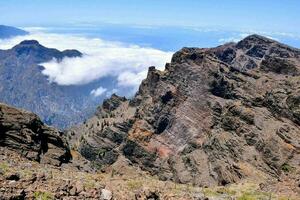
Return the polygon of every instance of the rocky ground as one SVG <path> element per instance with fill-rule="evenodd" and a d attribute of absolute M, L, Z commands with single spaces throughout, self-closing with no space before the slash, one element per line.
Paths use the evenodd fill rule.
<path fill-rule="evenodd" d="M 41 164 L 35 161 L 30 161 L 14 151 L 9 150 L 5 148 L 0 148 L 0 199 L 6 200 L 11 199 L 38 199 L 42 200 L 59 199 L 101 199 L 108 200 L 112 199 L 119 200 L 136 200 L 157 199 L 174 200 L 172 199 L 188 200 L 192 199 L 199 200 L 217 200 L 226 199 L 231 200 L 235 199 L 240 200 L 251 200 L 258 199 L 267 200 L 271 199 L 290 200 L 294 200 L 299 199 L 296 193 L 291 193 L 289 186 L 282 180 L 281 185 L 277 187 L 269 187 L 268 183 L 259 183 L 254 180 L 246 180 L 239 183 L 226 186 L 211 187 L 207 188 L 194 186 L 187 184 L 179 184 L 168 181 L 161 181 L 137 168 L 128 166 L 128 163 L 118 163 L 105 173 L 78 169 L 76 157 L 79 156 L 74 151 L 74 162 L 58 167 L 47 164 Z M 270 181 L 270 184 L 277 183 L 277 180 Z"/>

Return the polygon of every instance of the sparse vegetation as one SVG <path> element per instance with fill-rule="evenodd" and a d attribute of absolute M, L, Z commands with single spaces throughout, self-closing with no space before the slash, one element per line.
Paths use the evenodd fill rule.
<path fill-rule="evenodd" d="M 237 200 L 257 200 L 257 198 L 253 196 L 253 195 L 248 193 L 244 193 L 244 194 L 241 195 L 243 196 L 238 197 Z"/>
<path fill-rule="evenodd" d="M 47 192 L 38 191 L 34 192 L 34 199 L 37 200 L 53 200 L 54 198 L 52 194 L 48 192 Z"/>
<path fill-rule="evenodd" d="M 289 163 L 285 163 L 281 166 L 281 170 L 285 172 L 285 173 L 289 173 L 289 172 L 293 171 L 293 167 L 288 164 Z"/>
<path fill-rule="evenodd" d="M 131 190 L 136 190 L 142 187 L 143 186 L 143 182 L 140 180 L 136 180 L 132 179 L 134 180 L 129 180 L 127 183 L 128 188 Z"/>
<path fill-rule="evenodd" d="M 6 173 L 9 167 L 7 163 L 2 162 L 1 164 L 0 162 L 0 169 L 4 175 Z"/>

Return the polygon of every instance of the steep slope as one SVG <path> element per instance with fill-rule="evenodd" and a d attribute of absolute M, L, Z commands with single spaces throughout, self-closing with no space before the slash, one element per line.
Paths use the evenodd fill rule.
<path fill-rule="evenodd" d="M 195 199 L 192 197 L 204 196 L 200 188 L 195 188 L 193 192 L 186 191 L 184 185 L 174 190 L 174 183 L 170 182 L 166 183 L 155 179 L 137 168 L 124 165 L 118 172 L 126 170 L 127 176 L 130 171 L 129 179 L 125 179 L 120 174 L 93 172 L 87 165 L 88 162 L 75 152 L 70 152 L 66 141 L 62 133 L 50 127 L 44 125 L 36 115 L 27 111 L 11 107 L 5 104 L 0 104 L 0 200 L 25 199 L 102 199 L 108 200 L 115 199 L 149 199 L 152 197 L 166 199 L 183 199 L 181 198 Z M 159 190 L 155 189 L 159 185 L 165 187 Z M 143 182 L 141 186 L 135 184 Z"/>
<path fill-rule="evenodd" d="M 54 165 L 59 166 L 63 163 L 68 162 L 71 158 L 70 152 L 66 140 L 62 137 L 62 133 L 52 128 L 45 126 L 40 120 L 37 115 L 23 110 L 19 110 L 15 108 L 9 106 L 5 104 L 0 104 L 0 146 L 17 152 L 27 158 L 31 160 Z M 1 151 L 6 151 L 2 149 Z"/>
<path fill-rule="evenodd" d="M 0 26 L 0 39 L 5 39 L 17 36 L 20 36 L 28 34 L 28 32 L 24 31 L 24 30 L 9 26 L 1 25 Z"/>
<path fill-rule="evenodd" d="M 70 129 L 68 133 L 71 138 L 73 148 L 78 149 L 84 157 L 92 161 L 94 166 L 104 169 L 121 159 L 125 159 L 147 171 L 163 180 L 171 180 L 182 183 L 190 183 L 201 186 L 222 185 L 239 181 L 246 178 L 254 178 L 262 181 L 267 179 L 286 180 L 292 184 L 291 188 L 299 192 L 300 128 L 300 50 L 279 43 L 270 39 L 256 35 L 252 35 L 237 43 L 230 43 L 214 48 L 184 48 L 173 55 L 172 62 L 167 64 L 164 71 L 159 71 L 150 66 L 147 78 L 143 81 L 135 97 L 130 100 L 113 95 L 111 99 L 106 100 L 98 110 L 95 116 L 80 126 Z"/>

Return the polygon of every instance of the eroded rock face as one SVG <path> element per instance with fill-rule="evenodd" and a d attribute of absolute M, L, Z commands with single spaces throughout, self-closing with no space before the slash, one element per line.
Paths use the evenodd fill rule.
<path fill-rule="evenodd" d="M 58 166 L 64 163 L 69 161 L 71 157 L 66 140 L 62 137 L 62 133 L 50 127 L 44 125 L 40 120 L 37 115 L 26 111 L 17 109 L 4 104 L 0 104 L 0 145 L 2 146 L 18 152 L 22 155 L 29 159 L 44 163 L 50 164 Z"/>
<path fill-rule="evenodd" d="M 74 147 L 78 149 L 83 155 L 86 148 L 93 150 L 95 156 L 91 158 L 86 157 L 96 163 L 98 167 L 104 168 L 110 165 L 122 155 L 141 168 L 159 176 L 163 180 L 172 180 L 182 183 L 190 183 L 203 186 L 214 185 L 225 185 L 249 177 L 280 177 L 283 173 L 292 178 L 297 178 L 299 169 L 300 131 L 299 105 L 300 83 L 300 50 L 292 48 L 269 39 L 256 35 L 252 35 L 237 43 L 231 43 L 214 48 L 207 49 L 193 48 L 185 48 L 174 54 L 172 62 L 166 65 L 165 71 L 158 71 L 153 67 L 149 68 L 148 76 L 141 84 L 139 90 L 134 98 L 130 100 L 115 97 L 107 102 L 120 100 L 112 106 L 103 105 L 98 115 L 90 119 L 84 125 L 70 129 L 69 134 L 78 139 L 72 142 Z M 295 174 L 287 169 L 294 169 Z"/>

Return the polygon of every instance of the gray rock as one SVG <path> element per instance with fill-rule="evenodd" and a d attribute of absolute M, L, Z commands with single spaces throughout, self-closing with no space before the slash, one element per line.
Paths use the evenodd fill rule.
<path fill-rule="evenodd" d="M 106 189 L 102 189 L 101 192 L 101 194 L 100 199 L 103 200 L 111 200 L 112 198 L 112 192 L 111 191 Z"/>

